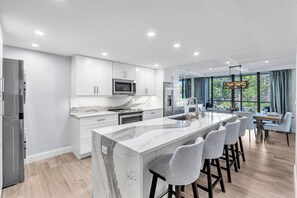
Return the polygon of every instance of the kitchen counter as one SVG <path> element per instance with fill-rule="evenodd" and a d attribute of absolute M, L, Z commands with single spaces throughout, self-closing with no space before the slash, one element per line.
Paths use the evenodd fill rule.
<path fill-rule="evenodd" d="M 85 112 L 75 113 L 71 113 L 70 115 L 78 119 L 92 117 L 107 115 L 114 115 L 118 114 L 117 112 L 107 111 L 100 111 L 92 113 L 90 112 Z"/>
<path fill-rule="evenodd" d="M 107 197 L 114 198 L 120 197 L 125 198 L 141 198 L 148 197 L 151 180 L 151 175 L 148 169 L 148 163 L 162 154 L 173 153 L 178 146 L 182 145 L 191 140 L 195 139 L 199 136 L 203 137 L 210 131 L 218 128 L 221 123 L 235 119 L 237 115 L 206 112 L 205 117 L 198 120 L 186 121 L 179 121 L 166 117 L 140 122 L 98 129 L 93 130 L 92 147 L 93 184 L 93 198 Z M 159 182 L 157 192 L 160 193 L 167 187 L 166 183 Z"/>

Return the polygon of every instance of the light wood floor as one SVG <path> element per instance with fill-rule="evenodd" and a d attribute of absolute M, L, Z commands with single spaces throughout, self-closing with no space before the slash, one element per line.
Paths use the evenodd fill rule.
<path fill-rule="evenodd" d="M 248 143 L 248 132 L 244 139 L 246 157 L 247 161 L 243 163 L 239 173 L 232 172 L 232 184 L 226 183 L 226 172 L 222 171 L 225 177 L 226 194 L 221 192 L 219 186 L 215 189 L 214 198 L 241 198 L 245 197 L 258 198 L 287 198 L 294 197 L 294 181 L 293 172 L 295 144 L 295 134 L 290 134 L 290 147 L 287 147 L 285 134 L 274 133 L 270 133 L 270 137 L 266 143 L 259 144 L 255 144 L 253 133 L 251 144 Z M 37 162 L 26 165 L 25 170 L 25 182 L 21 184 L 10 187 L 3 190 L 3 198 L 46 198 L 50 197 L 59 198 L 71 198 L 80 197 L 85 198 L 92 197 L 91 174 L 91 158 L 87 158 L 79 161 L 71 154 L 66 154 L 60 156 Z M 191 189 L 189 185 L 183 197 L 192 197 Z M 199 189 L 200 197 L 208 197 L 206 192 Z M 200 184 L 206 181 L 206 177 L 202 174 L 199 179 Z"/>

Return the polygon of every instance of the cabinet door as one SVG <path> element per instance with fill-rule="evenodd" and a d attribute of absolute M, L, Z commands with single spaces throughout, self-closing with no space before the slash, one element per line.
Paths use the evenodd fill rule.
<path fill-rule="evenodd" d="M 95 60 L 90 58 L 83 57 L 77 56 L 76 59 L 76 95 L 84 95 L 86 96 L 91 95 L 95 95 L 96 93 L 95 83 L 94 64 Z"/>
<path fill-rule="evenodd" d="M 95 73 L 96 89 L 96 93 L 97 95 L 110 96 L 112 95 L 112 62 L 101 60 L 96 60 L 95 67 Z"/>
<path fill-rule="evenodd" d="M 156 90 L 155 85 L 155 70 L 153 69 L 146 69 L 145 76 L 145 95 L 155 95 Z"/>
<path fill-rule="evenodd" d="M 140 67 L 137 67 L 136 70 L 136 95 L 142 96 L 145 95 L 145 69 Z"/>
<path fill-rule="evenodd" d="M 119 63 L 113 63 L 113 78 L 119 79 L 136 80 L 136 67 L 132 65 L 130 65 Z"/>

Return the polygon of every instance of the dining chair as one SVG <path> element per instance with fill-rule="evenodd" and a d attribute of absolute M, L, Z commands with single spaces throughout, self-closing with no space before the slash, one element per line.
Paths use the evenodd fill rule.
<path fill-rule="evenodd" d="M 243 116 L 239 118 L 240 124 L 239 134 L 238 136 L 239 140 L 236 144 L 235 146 L 236 148 L 237 164 L 239 169 L 241 168 L 240 165 L 240 157 L 241 155 L 243 160 L 245 163 L 245 156 L 243 144 L 242 139 L 243 136 L 245 135 L 247 122 L 247 117 L 245 116 Z"/>
<path fill-rule="evenodd" d="M 256 125 L 254 123 L 253 115 L 255 115 L 251 112 L 242 111 L 238 111 L 233 113 L 239 116 L 243 116 L 247 117 L 247 120 L 246 129 L 249 130 L 249 142 L 251 142 L 251 130 L 254 130 L 255 134 L 255 138 L 256 136 Z"/>
<path fill-rule="evenodd" d="M 289 139 L 288 134 L 290 133 L 291 129 L 292 118 L 292 114 L 291 112 L 287 112 L 284 117 L 282 122 L 279 124 L 265 124 L 263 127 L 265 131 L 265 133 L 268 133 L 268 131 L 272 131 L 283 132 L 286 134 L 287 142 L 288 147 L 289 145 Z"/>

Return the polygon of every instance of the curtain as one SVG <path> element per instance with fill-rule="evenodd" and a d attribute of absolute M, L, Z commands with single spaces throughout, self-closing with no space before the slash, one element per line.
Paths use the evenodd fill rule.
<path fill-rule="evenodd" d="M 203 78 L 205 77 L 201 78 L 195 78 L 194 81 L 194 96 L 198 99 L 196 100 L 200 100 L 205 104 L 208 99 L 208 91 L 207 86 L 208 88 L 208 82 L 207 78 Z"/>
<path fill-rule="evenodd" d="M 184 98 L 190 98 L 191 96 L 191 79 L 186 79 L 184 80 L 185 84 L 185 91 L 184 89 L 185 93 L 184 91 L 185 95 Z"/>
<path fill-rule="evenodd" d="M 292 110 L 291 105 L 292 92 L 292 88 L 296 88 L 292 84 L 292 71 L 290 70 L 282 70 L 278 71 L 274 71 L 270 72 L 271 88 L 271 108 L 272 112 L 277 112 L 284 115 Z"/>

